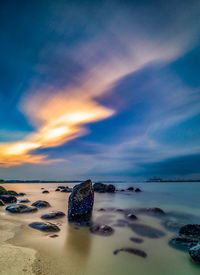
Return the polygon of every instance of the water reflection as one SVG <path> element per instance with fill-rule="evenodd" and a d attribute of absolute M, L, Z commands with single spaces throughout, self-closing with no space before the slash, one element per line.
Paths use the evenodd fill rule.
<path fill-rule="evenodd" d="M 65 248 L 64 246 L 66 257 L 71 260 L 70 264 L 74 264 L 76 267 L 78 262 L 78 268 L 81 270 L 85 269 L 87 265 L 87 261 L 90 253 L 92 240 L 92 235 L 87 227 L 78 227 L 74 225 L 70 224 L 68 226 L 65 243 Z"/>

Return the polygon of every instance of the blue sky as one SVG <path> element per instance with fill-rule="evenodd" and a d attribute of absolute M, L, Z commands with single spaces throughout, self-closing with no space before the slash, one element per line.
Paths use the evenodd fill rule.
<path fill-rule="evenodd" d="M 154 176 L 166 178 L 200 178 L 200 30 L 200 1 L 40 1 L 36 3 L 23 1 L 5 1 L 1 3 L 0 14 L 1 34 L 0 57 L 0 178 L 11 179 L 15 178 L 28 179 L 80 179 L 90 177 L 94 179 L 143 179 Z"/>

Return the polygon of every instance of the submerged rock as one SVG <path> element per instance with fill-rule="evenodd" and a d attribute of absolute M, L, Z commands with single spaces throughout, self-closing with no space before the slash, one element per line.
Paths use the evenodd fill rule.
<path fill-rule="evenodd" d="M 124 227 L 128 225 L 128 221 L 126 220 L 118 219 L 116 224 L 115 224 L 112 226 L 119 227 Z"/>
<path fill-rule="evenodd" d="M 103 236 L 109 236 L 113 234 L 114 233 L 114 229 L 111 227 L 107 225 L 103 225 L 95 224 L 96 225 L 93 225 L 90 227 L 90 231 L 95 234 Z"/>
<path fill-rule="evenodd" d="M 0 200 L 1 200 L 5 203 L 13 203 L 17 202 L 17 198 L 15 196 L 11 195 L 0 195 Z"/>
<path fill-rule="evenodd" d="M 141 189 L 140 188 L 136 188 L 135 191 L 136 192 L 141 192 Z"/>
<path fill-rule="evenodd" d="M 143 239 L 139 238 L 132 237 L 129 239 L 133 242 L 138 243 L 142 243 L 143 241 Z"/>
<path fill-rule="evenodd" d="M 114 255 L 116 255 L 120 252 L 127 252 L 141 257 L 146 258 L 147 256 L 146 252 L 143 251 L 139 249 L 133 248 L 120 248 L 122 249 L 118 249 L 113 252 Z"/>
<path fill-rule="evenodd" d="M 7 194 L 7 190 L 2 186 L 0 186 L 0 195 L 6 195 Z"/>
<path fill-rule="evenodd" d="M 56 225 L 52 223 L 48 222 L 49 223 L 39 222 L 34 222 L 28 225 L 33 228 L 41 231 L 50 232 L 56 232 L 60 231 L 60 228 Z"/>
<path fill-rule="evenodd" d="M 74 222 L 78 223 L 82 225 L 86 225 L 90 224 L 90 222 L 92 214 L 94 199 L 94 191 L 93 189 L 91 180 L 88 180 L 80 184 L 74 186 L 73 190 L 69 198 L 68 205 L 68 218 L 69 222 Z"/>
<path fill-rule="evenodd" d="M 1 199 L 0 201 L 0 206 L 4 206 L 5 205 L 3 201 Z"/>
<path fill-rule="evenodd" d="M 37 210 L 37 208 L 35 207 L 25 205 L 21 204 L 14 204 L 16 205 L 11 205 L 6 207 L 6 210 L 12 213 L 18 214 L 27 213 L 36 212 Z"/>
<path fill-rule="evenodd" d="M 65 213 L 64 213 L 60 211 L 56 211 L 54 212 L 50 212 L 52 213 L 45 214 L 41 216 L 41 219 L 57 219 L 62 217 L 65 216 Z"/>
<path fill-rule="evenodd" d="M 47 201 L 39 200 L 35 202 L 31 205 L 36 207 L 38 208 L 41 208 L 50 207 L 50 205 Z"/>
<path fill-rule="evenodd" d="M 143 237 L 154 238 L 159 238 L 165 236 L 165 233 L 162 231 L 147 225 L 141 224 L 128 224 L 128 225 L 132 230 L 133 231 L 137 234 Z"/>
<path fill-rule="evenodd" d="M 158 216 L 166 215 L 166 213 L 161 208 L 155 207 L 151 207 L 149 208 L 140 208 L 136 209 L 136 212 L 138 212 L 142 214 L 155 215 L 160 215 Z"/>
<path fill-rule="evenodd" d="M 198 245 L 192 247 L 191 249 L 190 247 L 189 253 L 191 257 L 196 263 L 200 264 L 200 244 L 196 244 Z"/>
<path fill-rule="evenodd" d="M 191 238 L 186 238 L 178 236 L 179 237 L 175 237 L 170 240 L 168 244 L 172 247 L 176 249 L 182 250 L 186 251 L 197 244 L 198 242 L 198 240 L 190 239 Z"/>
<path fill-rule="evenodd" d="M 189 238 L 196 239 L 200 241 L 200 224 L 188 224 L 180 228 L 179 233 L 181 236 Z"/>
<path fill-rule="evenodd" d="M 31 201 L 28 199 L 22 199 L 18 201 L 21 203 L 27 203 Z"/>
<path fill-rule="evenodd" d="M 169 220 L 166 220 L 162 222 L 162 224 L 168 231 L 173 232 L 178 232 L 179 230 L 183 225 L 182 223 L 177 222 Z"/>

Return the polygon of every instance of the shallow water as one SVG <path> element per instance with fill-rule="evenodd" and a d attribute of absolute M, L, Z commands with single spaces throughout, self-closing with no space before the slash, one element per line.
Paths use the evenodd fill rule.
<path fill-rule="evenodd" d="M 50 221 L 59 225 L 61 230 L 58 234 L 58 238 L 50 238 L 48 233 L 41 232 L 28 227 L 28 224 L 33 221 L 41 221 L 40 216 L 53 210 L 59 210 L 67 213 L 67 202 L 70 194 L 66 193 L 54 192 L 59 183 L 41 184 L 36 183 L 34 184 L 4 184 L 6 189 L 26 193 L 26 197 L 31 201 L 28 205 L 39 199 L 48 201 L 51 205 L 51 208 L 42 209 L 35 213 L 17 215 L 6 212 L 2 206 L 0 209 L 0 218 L 15 222 L 21 223 L 21 229 L 12 241 L 15 245 L 33 248 L 38 251 L 38 257 L 34 267 L 35 274 L 57 274 L 62 275 L 66 274 L 101 275 L 113 274 L 158 275 L 181 275 L 200 274 L 200 267 L 192 261 L 187 253 L 171 248 L 168 244 L 169 239 L 176 234 L 164 228 L 162 224 L 163 220 L 157 217 L 138 214 L 138 219 L 137 224 L 144 224 L 160 230 L 166 235 L 159 238 L 152 238 L 141 236 L 134 232 L 129 226 L 121 227 L 112 227 L 116 230 L 113 235 L 108 237 L 104 237 L 91 234 L 87 228 L 78 228 L 73 225 L 69 225 L 66 217 Z M 95 201 L 93 219 L 113 226 L 118 219 L 124 219 L 124 214 L 114 210 L 106 212 L 102 212 L 96 211 L 100 208 L 118 208 L 159 207 L 168 213 L 172 214 L 182 222 L 187 223 L 200 223 L 199 196 L 200 198 L 200 183 L 128 183 L 116 183 L 117 188 L 125 188 L 130 186 L 139 187 L 144 191 L 140 193 L 130 192 L 123 192 L 112 194 L 99 194 L 95 193 Z M 126 247 L 140 249 L 148 253 L 146 258 L 124 252 L 113 255 L 114 250 Z M 130 237 L 138 237 L 144 240 L 142 243 L 135 243 L 130 241 Z M 50 194 L 42 194 L 41 187 L 49 190 Z M 64 185 L 72 186 L 75 184 L 65 184 Z"/>

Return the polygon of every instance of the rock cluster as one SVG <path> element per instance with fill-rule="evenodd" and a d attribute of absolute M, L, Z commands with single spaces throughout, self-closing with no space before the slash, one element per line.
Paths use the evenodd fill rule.
<path fill-rule="evenodd" d="M 93 186 L 95 192 L 102 193 L 106 193 L 106 192 L 110 193 L 114 193 L 116 189 L 114 185 L 112 184 L 107 184 L 109 185 L 102 183 L 95 183 Z"/>
<path fill-rule="evenodd" d="M 182 226 L 179 231 L 179 235 L 178 236 L 173 238 L 169 241 L 169 245 L 177 249 L 185 250 L 188 251 L 191 257 L 195 262 L 200 263 L 200 224 L 188 224 L 183 226 Z"/>

